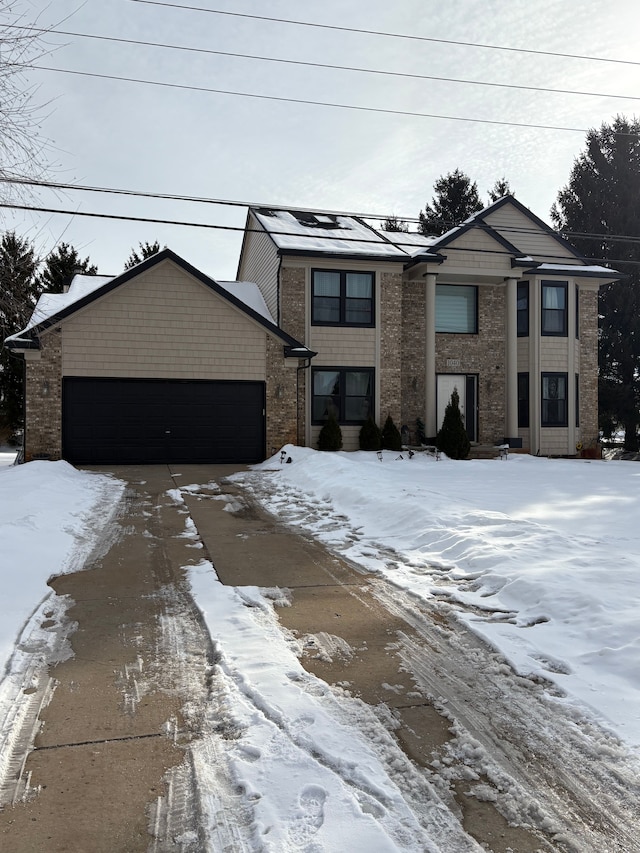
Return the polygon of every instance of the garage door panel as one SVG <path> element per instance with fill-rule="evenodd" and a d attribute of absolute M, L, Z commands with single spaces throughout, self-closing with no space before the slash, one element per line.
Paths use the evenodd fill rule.
<path fill-rule="evenodd" d="M 63 456 L 70 461 L 95 464 L 221 462 L 256 462 L 264 458 L 264 383 L 191 380 L 139 380 L 69 377 L 63 379 Z"/>

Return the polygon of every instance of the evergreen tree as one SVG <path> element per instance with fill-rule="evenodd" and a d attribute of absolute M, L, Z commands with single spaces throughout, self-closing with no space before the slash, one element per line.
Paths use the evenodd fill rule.
<path fill-rule="evenodd" d="M 91 263 L 88 257 L 82 260 L 74 247 L 67 243 L 62 242 L 46 257 L 43 270 L 40 275 L 40 283 L 43 291 L 54 293 L 62 293 L 65 286 L 69 284 L 74 275 L 78 273 L 93 275 L 97 274 L 97 267 Z"/>
<path fill-rule="evenodd" d="M 146 242 L 139 242 L 139 253 L 137 249 L 132 249 L 131 253 L 125 264 L 125 270 L 129 269 L 161 251 L 160 244 L 155 240 L 153 244 Z"/>
<path fill-rule="evenodd" d="M 599 327 L 599 418 L 601 427 L 609 431 L 620 425 L 625 429 L 625 450 L 638 451 L 637 429 L 640 421 L 640 120 L 618 116 L 611 125 L 603 124 L 599 130 L 589 130 L 586 140 L 586 148 L 574 162 L 568 183 L 559 193 L 551 212 L 553 221 L 560 229 L 568 232 L 572 243 L 586 256 L 599 263 L 608 263 L 628 277 L 624 280 L 599 289 Z M 636 241 L 615 239 L 621 236 L 632 237 Z M 572 231 L 592 236 L 573 236 Z"/>
<path fill-rule="evenodd" d="M 409 233 L 409 227 L 407 223 L 399 219 L 394 215 L 393 215 L 384 220 L 382 226 L 382 230 L 389 232 L 396 232 Z"/>
<path fill-rule="evenodd" d="M 389 414 L 382 429 L 381 436 L 382 444 L 382 448 L 395 451 L 400 451 L 402 448 L 402 442 L 400 433 Z"/>
<path fill-rule="evenodd" d="M 446 407 L 442 426 L 436 437 L 436 446 L 451 459 L 464 459 L 468 456 L 470 448 L 470 442 L 464 425 L 459 407 L 459 393 L 455 387 L 450 400 Z"/>
<path fill-rule="evenodd" d="M 483 206 L 480 200 L 476 183 L 471 181 L 469 177 L 458 169 L 440 178 L 434 184 L 435 193 L 431 205 L 427 204 L 424 211 L 419 212 L 419 231 L 426 235 L 440 235 L 463 222 L 471 215 L 481 210 Z"/>
<path fill-rule="evenodd" d="M 23 329 L 29 320 L 39 294 L 39 289 L 36 277 L 37 260 L 34 249 L 28 240 L 17 237 L 15 232 L 6 232 L 0 241 L 0 346 L 6 337 Z M 0 347 L 0 424 L 13 430 L 23 422 L 23 399 L 22 360 L 13 355 L 6 347 Z"/>
<path fill-rule="evenodd" d="M 377 451 L 381 449 L 382 443 L 382 438 L 381 431 L 370 414 L 361 428 L 359 435 L 359 446 L 361 450 L 368 451 Z"/>
<path fill-rule="evenodd" d="M 341 449 L 343 444 L 341 429 L 333 413 L 330 413 L 320 432 L 318 440 L 318 446 L 321 451 L 337 451 Z"/>
<path fill-rule="evenodd" d="M 504 176 L 500 179 L 496 180 L 493 187 L 488 192 L 490 203 L 494 203 L 499 199 L 508 195 L 513 196 L 514 194 L 510 187 L 508 180 Z"/>

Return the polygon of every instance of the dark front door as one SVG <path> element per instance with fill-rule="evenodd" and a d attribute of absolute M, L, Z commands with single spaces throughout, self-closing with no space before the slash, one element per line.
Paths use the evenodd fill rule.
<path fill-rule="evenodd" d="M 165 463 L 229 463 L 262 461 L 265 452 L 264 383 L 227 381 L 131 379 L 69 377 L 63 380 L 63 457 L 71 462 L 89 464 Z"/>

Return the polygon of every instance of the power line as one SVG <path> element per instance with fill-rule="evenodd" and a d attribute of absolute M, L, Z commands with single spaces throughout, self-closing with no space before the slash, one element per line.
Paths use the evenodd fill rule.
<path fill-rule="evenodd" d="M 0 183 L 39 187 L 50 189 L 120 195 L 143 198 L 243 208 L 283 210 L 294 210 L 301 213 L 321 214 L 355 218 L 367 220 L 383 221 L 390 218 L 389 214 L 331 210 L 317 207 L 311 208 L 296 206 L 284 206 L 279 203 L 233 200 L 183 194 L 163 193 L 106 187 L 102 187 L 4 176 L 0 176 Z M 640 236 L 571 231 L 561 228 L 558 233 L 566 237 L 619 242 L 640 243 Z M 538 230 L 532 227 L 512 226 L 501 226 L 499 232 L 505 234 L 526 235 L 539 234 Z M 403 222 L 418 223 L 419 217 L 398 215 L 397 219 Z M 474 227 L 489 231 L 498 230 L 492 226 L 476 222 Z M 348 240 L 358 238 L 335 238 Z M 396 242 L 402 242 L 400 237 Z M 188 225 L 189 223 L 175 223 Z"/>
<path fill-rule="evenodd" d="M 265 234 L 265 230 L 248 228 L 241 226 L 232 226 L 186 221 L 101 213 L 41 207 L 40 206 L 0 203 L 0 209 L 8 209 L 93 218 L 142 223 L 204 228 L 210 230 Z M 375 246 L 387 245 L 374 238 L 369 239 L 359 236 L 345 237 L 319 233 L 312 235 L 314 240 L 325 240 L 371 244 Z M 611 264 L 640 265 L 640 261 L 608 258 L 589 258 L 593 261 Z M 563 255 L 539 254 L 538 257 L 551 261 L 568 261 L 567 257 Z M 512 253 L 504 250 L 490 250 L 474 249 L 475 252 L 497 255 L 512 256 Z M 389 242 L 395 245 L 420 249 L 413 244 L 402 243 L 402 232 L 397 232 L 397 239 Z M 305 239 L 300 233 L 281 231 L 276 236 L 290 236 Z M 446 246 L 445 252 L 468 251 L 465 247 Z M 425 252 L 429 252 L 429 246 L 424 246 Z M 388 260 L 394 260 L 393 256 L 389 256 Z M 406 260 L 411 259 L 408 254 Z"/>
<path fill-rule="evenodd" d="M 576 54 L 494 45 L 421 36 L 410 34 L 397 33 L 309 22 L 251 14 L 212 9 L 189 5 L 166 2 L 159 0 L 128 0 L 136 3 L 187 10 L 234 17 L 287 24 L 306 27 L 408 40 L 504 51 L 545 56 L 639 66 L 640 62 L 615 58 L 599 57 Z"/>
<path fill-rule="evenodd" d="M 141 84 L 159 87 L 216 94 L 260 100 L 302 105 L 319 106 L 352 111 L 411 117 L 425 118 L 530 129 L 538 129 L 586 134 L 589 130 L 580 128 L 528 123 L 424 113 L 413 111 L 355 105 L 307 99 L 253 93 L 174 83 L 122 76 L 57 68 L 41 65 L 25 66 L 26 67 L 52 72 L 101 79 Z M 616 134 L 622 136 L 631 136 L 635 138 L 637 134 Z M 146 2 L 146 0 L 131 0 L 131 2 Z"/>
<path fill-rule="evenodd" d="M 46 30 L 40 28 L 18 27 L 22 29 L 42 33 L 53 33 L 66 36 L 131 45 L 151 47 L 177 51 L 253 60 L 257 61 L 331 70 L 335 70 L 413 80 L 423 80 L 515 90 L 625 100 L 640 100 L 640 96 L 583 91 L 485 81 L 405 72 L 400 72 L 353 66 L 288 59 L 254 54 L 225 51 L 189 46 L 84 33 L 56 29 Z"/>

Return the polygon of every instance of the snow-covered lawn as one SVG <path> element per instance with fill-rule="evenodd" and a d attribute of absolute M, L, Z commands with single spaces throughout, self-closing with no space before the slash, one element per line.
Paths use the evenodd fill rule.
<path fill-rule="evenodd" d="M 446 597 L 464 622 L 499 648 L 521 674 L 537 674 L 557 683 L 569 698 L 589 705 L 611 729 L 635 748 L 640 746 L 640 465 L 633 462 L 554 460 L 511 454 L 507 460 L 454 461 L 386 452 L 381 463 L 373 453 L 321 453 L 306 448 L 286 447 L 293 464 L 279 465 L 279 455 L 255 469 L 280 469 L 258 493 L 269 510 L 312 533 L 350 558 L 420 597 Z M 257 474 L 239 475 L 250 484 Z M 357 542 L 347 536 L 355 530 Z"/>

